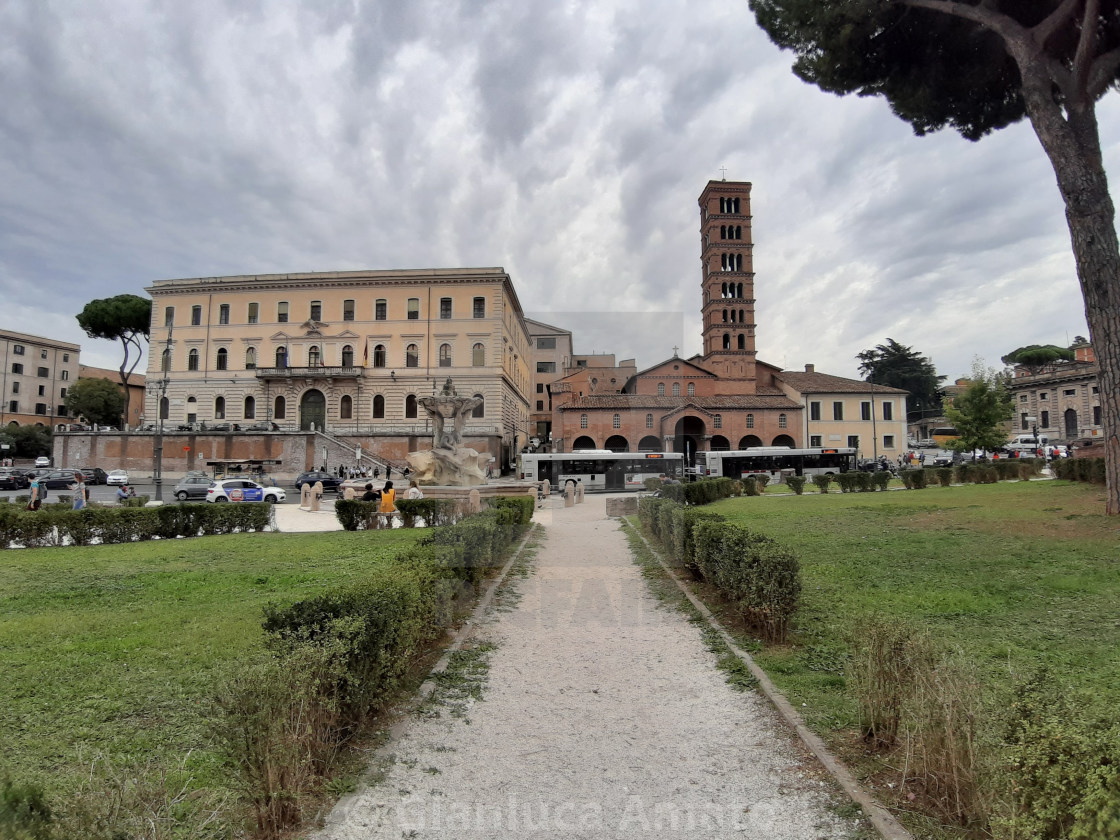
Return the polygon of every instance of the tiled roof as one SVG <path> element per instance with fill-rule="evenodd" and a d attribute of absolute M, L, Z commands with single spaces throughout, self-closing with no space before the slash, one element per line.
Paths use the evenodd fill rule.
<path fill-rule="evenodd" d="M 817 372 L 810 373 L 805 372 L 782 371 L 776 376 L 801 393 L 866 393 L 887 394 L 909 394 L 905 390 L 882 385 L 873 385 L 864 381 L 845 378 Z"/>
<path fill-rule="evenodd" d="M 782 395 L 748 395 L 695 397 L 664 397 L 636 394 L 586 395 L 558 408 L 562 410 L 613 409 L 675 409 L 689 404 L 709 411 L 747 409 L 779 409 L 792 410 L 803 409 L 802 405 Z"/>

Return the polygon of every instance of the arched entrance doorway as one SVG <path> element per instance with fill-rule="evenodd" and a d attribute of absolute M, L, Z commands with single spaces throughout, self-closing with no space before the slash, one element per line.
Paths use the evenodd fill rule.
<path fill-rule="evenodd" d="M 788 435 L 779 435 L 773 439 L 772 446 L 794 448 L 795 446 L 795 441 Z"/>
<path fill-rule="evenodd" d="M 572 446 L 572 450 L 595 449 L 596 447 L 594 440 L 588 436 L 581 436 L 576 438 Z"/>
<path fill-rule="evenodd" d="M 662 442 L 659 437 L 651 435 L 647 435 L 640 440 L 638 450 L 640 452 L 658 452 L 662 451 Z"/>
<path fill-rule="evenodd" d="M 314 429 L 321 431 L 326 429 L 326 402 L 324 394 L 316 389 L 310 389 L 302 397 L 300 403 L 300 429 L 306 431 Z"/>
<path fill-rule="evenodd" d="M 1068 408 L 1064 413 L 1065 438 L 1072 439 L 1078 437 L 1078 424 L 1077 411 L 1072 408 Z"/>
<path fill-rule="evenodd" d="M 627 439 L 620 435 L 613 435 L 606 440 L 604 448 L 613 452 L 624 453 L 629 451 L 629 447 Z"/>
<path fill-rule="evenodd" d="M 697 453 L 699 449 L 699 443 L 705 433 L 705 424 L 699 417 L 691 416 L 684 416 L 676 424 L 674 434 L 674 451 L 684 453 L 685 466 L 690 467 L 695 467 L 697 460 Z"/>
<path fill-rule="evenodd" d="M 741 450 L 753 447 L 758 447 L 762 446 L 762 440 L 755 435 L 746 435 L 740 439 L 738 447 Z"/>

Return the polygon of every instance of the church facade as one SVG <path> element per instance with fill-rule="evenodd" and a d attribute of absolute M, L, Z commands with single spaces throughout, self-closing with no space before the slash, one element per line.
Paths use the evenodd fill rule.
<path fill-rule="evenodd" d="M 618 451 L 671 451 L 684 453 L 689 463 L 696 464 L 696 452 L 770 446 L 855 446 L 863 457 L 896 457 L 905 449 L 905 391 L 817 373 L 810 364 L 804 373 L 787 373 L 756 358 L 755 287 L 749 182 L 709 181 L 699 198 L 702 270 L 701 279 L 702 354 L 687 359 L 674 356 L 630 376 L 620 388 L 605 393 L 591 386 L 584 371 L 575 370 L 552 384 L 552 450 L 607 449 Z"/>

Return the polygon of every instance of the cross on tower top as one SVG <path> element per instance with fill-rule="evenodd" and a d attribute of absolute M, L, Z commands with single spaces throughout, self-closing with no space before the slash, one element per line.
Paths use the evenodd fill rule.
<path fill-rule="evenodd" d="M 678 346 L 674 345 L 673 348 L 673 353 L 675 359 L 678 355 Z"/>
<path fill-rule="evenodd" d="M 722 177 L 721 179 L 722 181 L 726 181 L 726 167 L 722 167 L 720 168 Z"/>

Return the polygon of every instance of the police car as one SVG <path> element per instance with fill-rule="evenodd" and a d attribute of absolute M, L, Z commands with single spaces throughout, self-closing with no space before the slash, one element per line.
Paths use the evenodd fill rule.
<path fill-rule="evenodd" d="M 284 501 L 286 497 L 284 490 L 278 487 L 263 487 L 255 482 L 245 479 L 237 478 L 217 481 L 211 484 L 206 493 L 206 502 L 260 502 L 279 503 Z"/>

